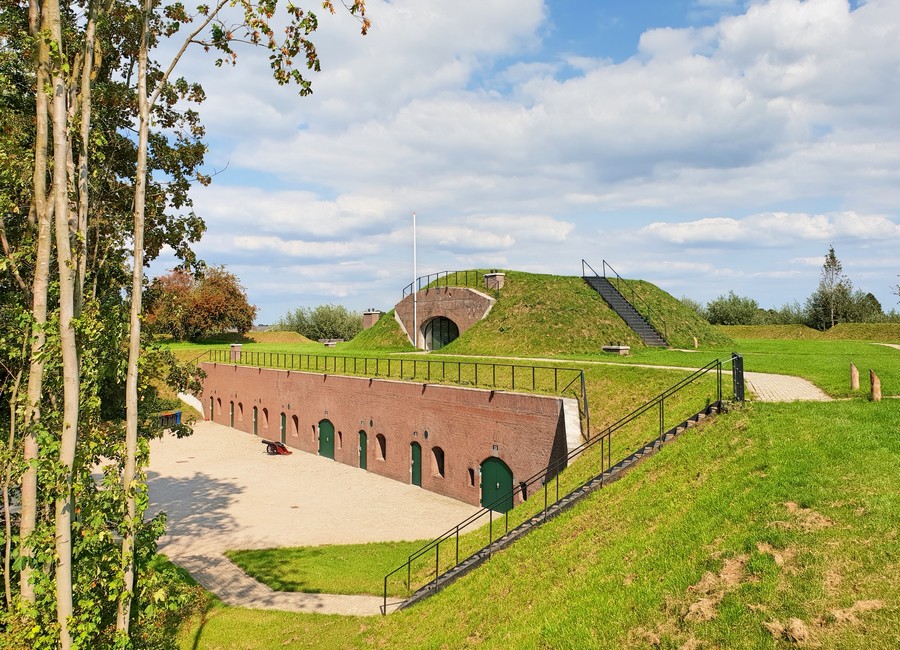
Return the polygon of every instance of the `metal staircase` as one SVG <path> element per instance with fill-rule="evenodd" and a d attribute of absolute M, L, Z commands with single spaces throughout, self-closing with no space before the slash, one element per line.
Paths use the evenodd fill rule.
<path fill-rule="evenodd" d="M 652 347 L 668 347 L 668 343 L 665 337 L 651 322 L 653 314 L 649 306 L 639 298 L 630 284 L 620 276 L 604 261 L 604 275 L 600 276 L 586 261 L 582 259 L 583 271 L 583 278 L 609 305 L 624 321 L 630 328 L 638 334 L 646 345 Z M 605 275 L 607 267 L 616 275 L 615 285 Z M 632 297 L 631 303 L 622 293 L 620 288 L 629 292 Z M 634 303 L 642 303 L 643 315 L 636 307 Z M 594 275 L 586 275 L 585 268 L 592 270 Z M 665 322 L 658 318 L 662 325 L 665 332 Z"/>

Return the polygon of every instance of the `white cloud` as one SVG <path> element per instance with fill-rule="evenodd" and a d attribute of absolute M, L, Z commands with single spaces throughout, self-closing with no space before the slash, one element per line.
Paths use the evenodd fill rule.
<path fill-rule="evenodd" d="M 816 241 L 826 241 L 838 238 L 875 241 L 900 240 L 900 225 L 882 216 L 861 215 L 850 212 L 813 215 L 799 213 L 769 213 L 753 215 L 740 219 L 720 217 L 683 222 L 654 222 L 642 228 L 641 233 L 676 244 L 693 243 L 740 243 L 751 242 L 756 245 L 771 246 L 785 245 L 797 239 Z"/>
<path fill-rule="evenodd" d="M 719 294 L 728 282 L 754 281 L 757 289 L 781 293 L 815 278 L 820 261 L 804 267 L 797 259 L 825 253 L 822 244 L 836 241 L 847 260 L 888 257 L 883 248 L 897 245 L 900 197 L 900 83 L 900 2 L 872 0 L 851 11 L 846 0 L 695 0 L 689 8 L 703 14 L 705 27 L 647 30 L 634 57 L 615 64 L 600 51 L 595 57 L 541 49 L 551 10 L 536 0 L 463 1 L 449 4 L 418 0 L 368 2 L 374 29 L 364 38 L 347 15 L 320 16 L 319 46 L 324 72 L 314 78 L 315 95 L 302 99 L 269 83 L 264 58 L 246 56 L 235 69 L 208 78 L 209 103 L 201 109 L 213 139 L 212 163 L 231 166 L 213 187 L 196 193 L 197 211 L 208 218 L 211 238 L 200 247 L 206 257 L 269 265 L 272 254 L 287 263 L 333 269 L 340 263 L 366 280 L 345 290 L 348 301 L 378 292 L 390 301 L 399 278 L 408 276 L 411 211 L 420 214 L 421 259 L 433 269 L 494 266 L 572 273 L 579 257 L 626 257 L 632 268 Z M 187 71 L 206 75 L 209 66 L 194 59 Z M 262 174 L 275 190 L 250 186 Z M 702 259 L 683 265 L 685 250 Z M 284 273 L 273 266 L 265 281 Z"/>

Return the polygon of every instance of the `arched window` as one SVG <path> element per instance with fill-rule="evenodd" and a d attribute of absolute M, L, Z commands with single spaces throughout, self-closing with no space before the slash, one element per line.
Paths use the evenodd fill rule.
<path fill-rule="evenodd" d="M 217 398 L 216 403 L 216 413 L 217 415 L 221 415 L 222 411 L 222 402 L 221 398 Z"/>
<path fill-rule="evenodd" d="M 292 431 L 292 435 L 299 436 L 299 420 L 297 415 L 292 415 L 292 424 L 293 426 Z"/>
<path fill-rule="evenodd" d="M 262 413 L 262 426 L 264 430 L 267 430 L 269 425 L 268 412 L 267 408 L 263 408 Z"/>
<path fill-rule="evenodd" d="M 376 449 L 377 459 L 382 461 L 386 460 L 386 437 L 382 434 L 376 434 Z"/>
<path fill-rule="evenodd" d="M 428 322 L 425 326 L 424 335 L 426 350 L 437 350 L 447 345 L 454 340 L 459 337 L 459 330 L 457 325 L 450 319 L 443 317 L 437 317 Z"/>
<path fill-rule="evenodd" d="M 432 447 L 432 475 L 443 478 L 445 474 L 445 455 L 443 449 L 440 447 Z"/>
<path fill-rule="evenodd" d="M 243 420 L 243 407 L 241 402 L 239 402 L 238 405 L 238 421 L 242 422 Z"/>
<path fill-rule="evenodd" d="M 337 435 L 337 447 L 338 449 L 342 449 L 342 432 L 338 430 Z"/>

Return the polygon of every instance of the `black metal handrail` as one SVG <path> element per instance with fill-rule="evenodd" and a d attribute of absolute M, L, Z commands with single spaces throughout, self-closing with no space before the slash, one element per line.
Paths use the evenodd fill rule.
<path fill-rule="evenodd" d="M 441 287 L 479 287 L 493 292 L 499 297 L 499 289 L 488 289 L 484 285 L 484 272 L 479 270 L 460 270 L 458 271 L 442 271 L 421 276 L 406 286 L 403 290 L 403 298 L 412 293 L 414 285 L 416 292 L 426 288 Z"/>
<path fill-rule="evenodd" d="M 646 321 L 652 326 L 656 327 L 654 320 L 662 324 L 663 338 L 667 340 L 667 324 L 664 318 L 653 311 L 652 307 L 636 292 L 633 284 L 623 278 L 604 260 L 602 261 L 603 267 L 603 276 L 600 276 L 586 260 L 582 259 L 582 277 L 588 277 L 585 271 L 586 268 L 591 270 L 595 277 L 602 277 L 609 280 L 605 272 L 608 268 L 615 276 L 615 288 L 621 295 L 627 299 L 625 291 L 629 292 L 631 296 L 631 304 Z M 646 310 L 646 314 L 642 312 L 637 303 L 639 303 Z"/>
<path fill-rule="evenodd" d="M 666 419 L 665 404 L 666 400 L 714 370 L 716 374 L 716 405 L 722 402 L 722 362 L 716 359 L 682 379 L 616 422 L 610 425 L 597 436 L 591 436 L 588 429 L 588 441 L 572 450 L 564 457 L 558 459 L 549 467 L 521 482 L 511 490 L 408 556 L 407 562 L 399 566 L 384 577 L 382 614 L 387 614 L 387 595 L 389 578 L 403 570 L 407 572 L 406 586 L 407 594 L 412 593 L 411 586 L 412 563 L 434 550 L 435 556 L 435 567 L 434 578 L 423 584 L 435 583 L 435 588 L 440 577 L 461 564 L 459 556 L 459 542 L 460 532 L 486 516 L 488 520 L 488 544 L 466 557 L 462 563 L 486 550 L 489 557 L 494 543 L 494 507 L 514 501 L 517 494 L 522 496 L 524 501 L 529 487 L 539 482 L 544 489 L 543 516 L 546 520 L 548 509 L 578 490 L 581 486 L 560 497 L 559 492 L 559 475 L 570 461 L 600 443 L 600 467 L 595 475 L 600 476 L 613 465 L 611 461 L 611 441 L 613 433 L 655 408 L 659 408 L 659 432 L 657 440 L 661 440 L 666 431 L 665 426 Z M 455 560 L 453 566 L 440 573 L 440 545 L 455 538 Z M 553 501 L 548 500 L 549 482 L 555 479 L 555 495 Z M 509 510 L 504 513 L 504 536 L 509 530 Z"/>

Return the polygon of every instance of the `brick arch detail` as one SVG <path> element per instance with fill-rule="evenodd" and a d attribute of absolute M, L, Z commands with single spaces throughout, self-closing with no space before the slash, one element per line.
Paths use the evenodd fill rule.
<path fill-rule="evenodd" d="M 424 328 L 427 323 L 438 317 L 446 317 L 458 326 L 460 336 L 473 325 L 487 315 L 495 302 L 494 298 L 475 289 L 462 287 L 438 287 L 420 291 L 416 294 L 416 305 L 418 332 L 417 347 L 424 347 Z M 413 296 L 411 293 L 395 306 L 395 317 L 412 343 L 411 333 L 415 330 L 414 323 Z"/>

